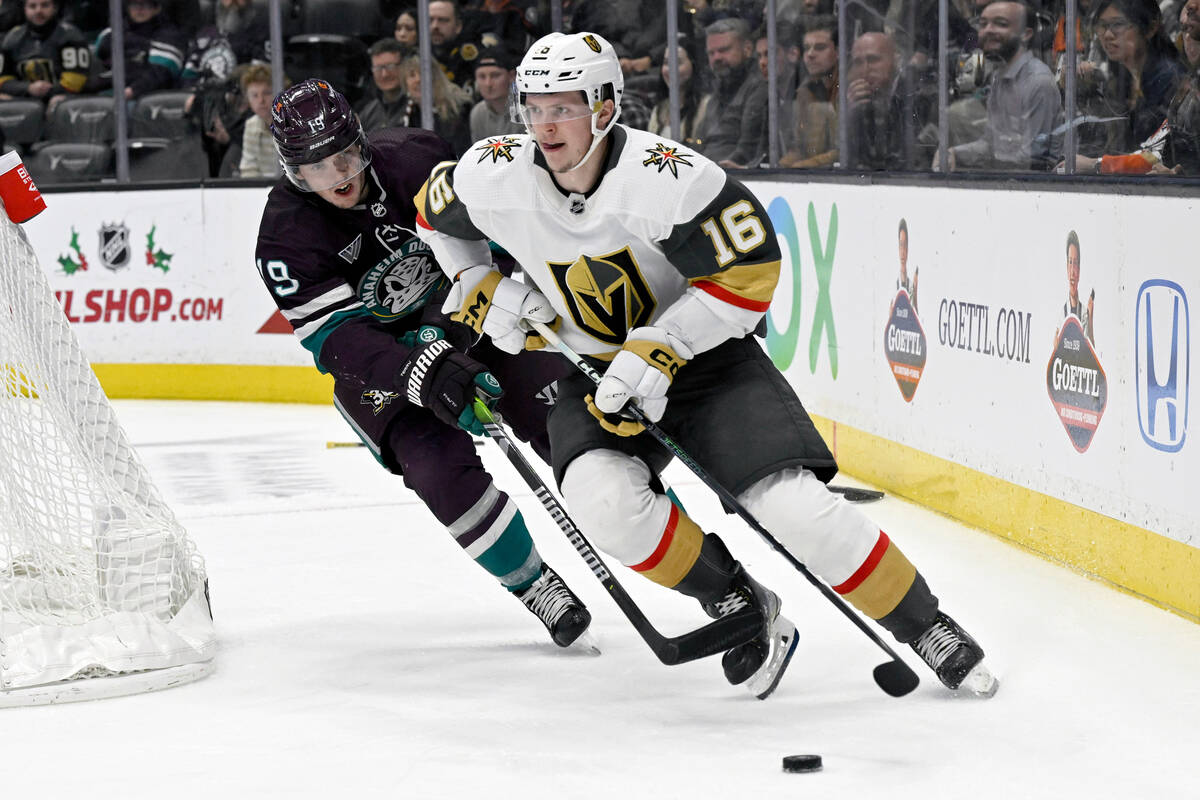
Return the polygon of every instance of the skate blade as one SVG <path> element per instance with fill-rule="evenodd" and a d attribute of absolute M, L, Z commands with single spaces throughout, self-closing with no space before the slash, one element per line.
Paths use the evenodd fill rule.
<path fill-rule="evenodd" d="M 988 698 L 994 696 L 998 688 L 999 681 L 981 661 L 968 674 L 959 686 L 959 691 L 965 690 L 979 697 Z"/>
<path fill-rule="evenodd" d="M 602 654 L 601 650 L 596 639 L 592 634 L 590 630 L 584 630 L 565 650 L 573 655 L 598 656 Z"/>
<path fill-rule="evenodd" d="M 759 699 L 764 700 L 774 692 L 789 664 L 798 644 L 797 630 L 794 624 L 785 617 L 778 616 L 772 626 L 771 655 L 764 663 L 746 682 L 747 689 Z"/>

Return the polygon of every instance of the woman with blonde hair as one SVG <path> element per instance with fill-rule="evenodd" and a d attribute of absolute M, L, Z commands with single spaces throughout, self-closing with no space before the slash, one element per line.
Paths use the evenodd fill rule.
<path fill-rule="evenodd" d="M 461 156 L 471 144 L 469 130 L 468 119 L 471 97 L 468 92 L 450 81 L 438 62 L 434 60 L 432 72 L 432 83 L 434 122 L 434 131 L 450 142 L 456 154 Z M 420 58 L 414 54 L 401 61 L 400 71 L 407 98 L 401 124 L 410 127 L 422 127 Z"/>

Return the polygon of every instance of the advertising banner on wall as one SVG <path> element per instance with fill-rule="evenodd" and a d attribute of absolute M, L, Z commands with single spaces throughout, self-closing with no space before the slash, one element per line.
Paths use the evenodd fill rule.
<path fill-rule="evenodd" d="M 748 184 L 767 208 L 782 248 L 783 270 L 768 317 L 767 348 L 812 413 L 1198 547 L 1200 515 L 1191 499 L 1200 457 L 1191 406 L 1192 302 L 1200 290 L 1189 234 L 1198 201 L 1179 198 L 754 181 Z M 313 363 L 276 310 L 254 264 L 254 246 L 267 188 L 49 194 L 47 211 L 24 227 L 89 359 L 97 363 L 196 364 L 303 366 Z"/>
<path fill-rule="evenodd" d="M 1188 233 L 1199 203 L 1187 199 L 951 189 L 752 182 L 751 187 L 767 207 L 783 249 L 783 275 L 769 314 L 768 350 L 812 412 L 1004 480 L 1200 547 L 1200 514 L 1190 495 L 1200 470 L 1200 445 L 1190 433 L 1191 298 L 1200 297 L 1200 279 Z"/>
<path fill-rule="evenodd" d="M 24 226 L 58 299 L 90 360 L 96 363 L 221 364 L 311 365 L 311 358 L 297 344 L 287 323 L 278 316 L 254 264 L 254 247 L 267 188 L 102 192 L 47 195 L 48 210 Z"/>

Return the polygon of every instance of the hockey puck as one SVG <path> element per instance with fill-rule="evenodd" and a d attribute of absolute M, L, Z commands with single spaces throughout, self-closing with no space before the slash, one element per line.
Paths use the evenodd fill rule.
<path fill-rule="evenodd" d="M 820 755 L 807 754 L 805 755 L 792 755 L 783 757 L 783 771 L 793 773 L 803 773 L 819 771 L 823 768 L 822 759 Z"/>

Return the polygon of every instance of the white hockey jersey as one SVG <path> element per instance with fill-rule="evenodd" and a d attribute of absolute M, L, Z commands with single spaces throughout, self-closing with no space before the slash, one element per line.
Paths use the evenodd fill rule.
<path fill-rule="evenodd" d="M 466 267 L 491 263 L 485 239 L 495 241 L 520 263 L 526 275 L 549 300 L 562 320 L 559 335 L 579 353 L 601 355 L 619 350 L 631 328 L 648 325 L 664 326 L 699 353 L 757 328 L 765 314 L 778 279 L 780 252 L 770 221 L 754 196 L 713 162 L 676 142 L 618 125 L 611 131 L 609 148 L 599 182 L 587 196 L 564 192 L 554 183 L 531 136 L 498 136 L 478 142 L 458 161 L 438 165 L 416 199 L 419 235 L 430 244 L 443 268 L 452 278 Z"/>

